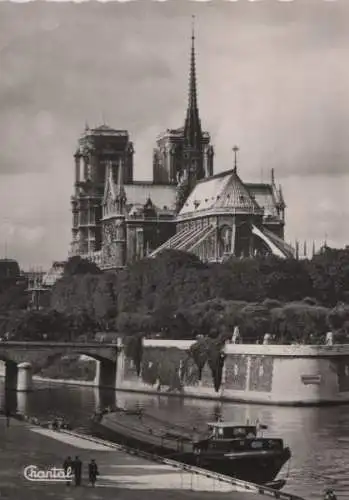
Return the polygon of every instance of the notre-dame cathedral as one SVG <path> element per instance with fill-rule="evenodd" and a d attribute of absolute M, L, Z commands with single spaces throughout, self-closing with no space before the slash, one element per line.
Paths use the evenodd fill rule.
<path fill-rule="evenodd" d="M 203 260 L 219 262 L 232 255 L 240 257 L 271 253 L 285 258 L 294 256 L 294 251 L 284 240 L 285 208 L 281 187 L 276 185 L 273 170 L 269 183 L 244 183 L 238 175 L 235 150 L 235 162 L 231 170 L 214 175 L 214 152 L 209 133 L 202 130 L 197 101 L 195 39 L 192 33 L 188 103 L 184 126 L 178 129 L 168 129 L 157 138 L 153 156 L 153 182 L 134 181 L 133 172 L 134 147 L 127 130 L 116 130 L 105 125 L 92 129 L 86 126 L 75 153 L 75 192 L 71 199 L 73 220 L 70 256 L 77 255 L 92 260 L 103 269 L 119 269 L 139 259 L 155 256 L 164 249 L 171 248 L 194 253 Z"/>

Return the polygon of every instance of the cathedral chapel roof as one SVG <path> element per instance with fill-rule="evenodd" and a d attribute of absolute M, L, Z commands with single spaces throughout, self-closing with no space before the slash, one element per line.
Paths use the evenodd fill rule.
<path fill-rule="evenodd" d="M 142 207 L 151 201 L 154 207 L 159 210 L 171 211 L 175 211 L 176 193 L 176 188 L 174 185 L 156 184 L 150 181 L 134 181 L 133 183 L 127 184 L 123 184 L 123 188 L 126 196 L 126 203 L 129 207 L 133 206 Z M 112 195 L 114 199 L 119 190 L 118 185 L 117 170 L 113 169 L 105 176 L 107 177 L 106 181 L 110 184 Z"/>
<path fill-rule="evenodd" d="M 277 208 L 277 201 L 274 194 L 273 188 L 271 184 L 263 183 L 246 183 L 245 185 L 250 193 L 254 198 L 259 205 L 265 209 L 265 213 L 264 215 L 268 216 L 278 217 Z"/>
<path fill-rule="evenodd" d="M 225 209 L 231 211 L 240 211 L 246 213 L 258 213 L 262 214 L 263 210 L 251 195 L 249 191 L 239 177 L 235 169 L 223 172 L 198 182 L 191 194 L 190 194 L 179 215 L 187 215 L 204 211 L 220 210 Z"/>

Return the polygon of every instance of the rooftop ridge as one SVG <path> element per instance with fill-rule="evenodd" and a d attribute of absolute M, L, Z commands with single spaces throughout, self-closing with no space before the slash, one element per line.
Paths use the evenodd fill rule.
<path fill-rule="evenodd" d="M 200 179 L 197 183 L 197 184 L 201 184 L 211 180 L 214 179 L 226 176 L 227 175 L 232 174 L 234 173 L 234 169 L 231 169 L 220 172 L 209 177 L 204 177 L 206 178 Z"/>

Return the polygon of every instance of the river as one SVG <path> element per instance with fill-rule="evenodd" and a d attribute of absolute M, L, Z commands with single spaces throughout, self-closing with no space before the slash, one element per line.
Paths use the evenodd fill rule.
<path fill-rule="evenodd" d="M 293 453 L 288 474 L 288 484 L 285 490 L 304 497 L 309 500 L 322 500 L 325 487 L 332 487 L 338 494 L 339 498 L 349 498 L 349 406 L 314 408 L 291 408 L 229 403 L 219 403 L 212 401 L 184 399 L 164 396 L 160 397 L 121 392 L 105 391 L 87 387 L 65 386 L 43 382 L 35 382 L 35 391 L 28 394 L 12 393 L 10 403 L 13 409 L 44 419 L 55 414 L 65 415 L 79 431 L 89 432 L 89 417 L 98 407 L 115 404 L 126 407 L 138 404 L 152 412 L 156 411 L 161 417 L 180 423 L 190 424 L 209 421 L 216 418 L 219 413 L 224 419 L 244 422 L 248 419 L 252 422 L 258 419 L 268 426 L 268 434 L 285 438 Z M 3 380 L 0 380 L 0 407 L 4 407 L 5 398 Z"/>

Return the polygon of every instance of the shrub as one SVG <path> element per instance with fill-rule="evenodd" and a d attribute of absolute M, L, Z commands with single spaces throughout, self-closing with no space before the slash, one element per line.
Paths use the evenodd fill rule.
<path fill-rule="evenodd" d="M 244 341 L 248 341 L 252 343 L 255 343 L 257 339 L 261 339 L 265 333 L 270 332 L 271 326 L 271 313 L 272 309 L 265 307 L 267 306 L 256 304 L 249 304 L 244 307 L 241 311 L 240 316 L 240 333 Z"/>
<path fill-rule="evenodd" d="M 311 306 L 301 302 L 299 303 L 290 303 L 281 308 L 276 308 L 271 311 L 271 328 L 272 332 L 280 343 L 287 342 L 310 343 L 324 335 L 327 329 L 326 321 L 328 313 L 328 309 L 320 306 Z"/>
<path fill-rule="evenodd" d="M 347 342 L 347 338 L 349 334 L 349 305 L 343 303 L 339 303 L 336 307 L 329 311 L 327 317 L 327 323 L 333 332 L 335 342 L 339 343 L 343 343 Z"/>
<path fill-rule="evenodd" d="M 225 357 L 223 350 L 226 339 L 226 335 L 222 335 L 216 338 L 212 338 L 206 337 L 198 339 L 190 348 L 188 353 L 195 363 L 198 369 L 198 379 L 201 380 L 202 376 L 202 370 L 207 362 L 211 372 L 215 390 L 217 392 L 220 390 L 222 375 L 224 365 Z"/>

